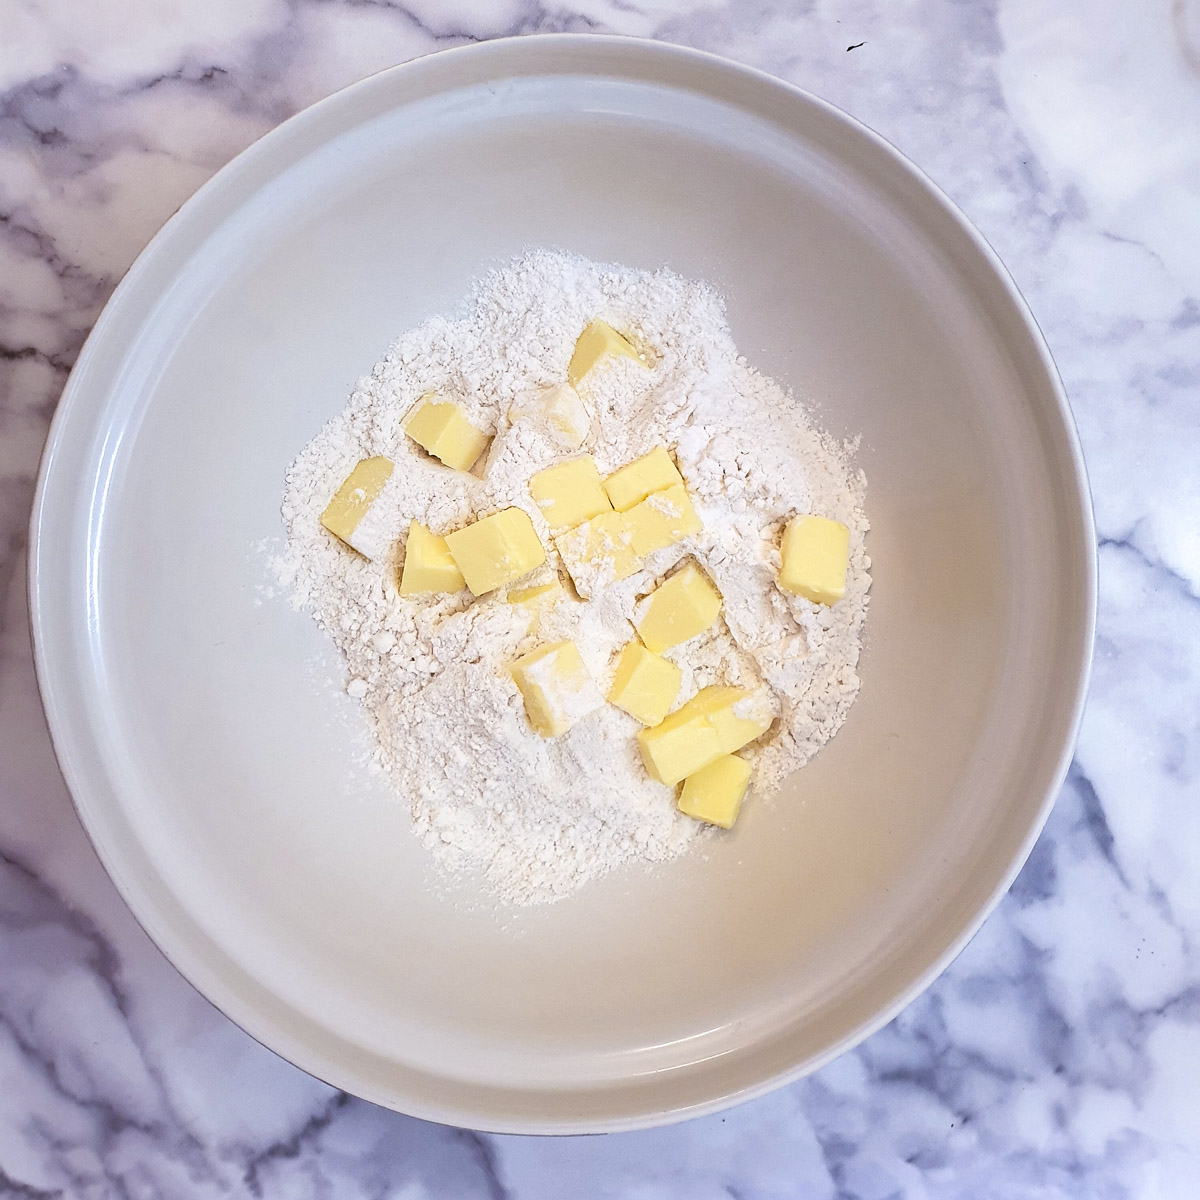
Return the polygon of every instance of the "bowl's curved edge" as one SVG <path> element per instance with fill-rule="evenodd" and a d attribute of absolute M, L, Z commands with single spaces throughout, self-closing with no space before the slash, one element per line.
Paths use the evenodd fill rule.
<path fill-rule="evenodd" d="M 445 50 L 389 68 L 336 92 L 283 122 L 226 164 L 170 217 L 138 256 L 110 298 L 82 348 L 51 422 L 39 469 L 29 527 L 30 547 L 28 581 L 34 663 L 54 751 L 81 821 L 123 900 L 174 967 L 230 1019 L 272 1052 L 334 1086 L 421 1119 L 499 1133 L 564 1134 L 629 1131 L 711 1114 L 767 1093 L 814 1072 L 885 1025 L 929 987 L 966 946 L 1012 884 L 1040 834 L 1069 769 L 1088 690 L 1097 610 L 1097 568 L 1093 511 L 1083 453 L 1065 390 L 1043 335 L 1022 294 L 993 248 L 944 192 L 894 146 L 866 125 L 812 94 L 764 72 L 709 53 L 668 43 L 605 35 L 551 34 L 502 39 Z M 1070 452 L 1082 558 L 1076 565 L 1083 577 L 1082 613 L 1069 729 L 1036 815 L 1019 849 L 993 887 L 985 904 L 891 1003 L 820 1053 L 765 1076 L 754 1084 L 674 1107 L 583 1119 L 567 1115 L 555 1120 L 511 1120 L 489 1109 L 442 1109 L 364 1085 L 305 1045 L 293 1044 L 262 1023 L 224 983 L 170 944 L 165 928 L 91 826 L 80 798 L 88 788 L 74 752 L 73 730 L 49 683 L 52 655 L 45 630 L 43 538 L 59 443 L 77 405 L 88 367 L 121 307 L 154 257 L 192 212 L 246 168 L 284 144 L 297 128 L 318 121 L 353 93 L 386 86 L 389 79 L 433 59 L 504 57 L 554 45 L 575 51 L 585 47 L 600 59 L 624 56 L 667 57 L 753 85 L 775 89 L 844 123 L 909 175 L 960 228 L 1001 287 L 1024 328 L 1055 400 Z"/>

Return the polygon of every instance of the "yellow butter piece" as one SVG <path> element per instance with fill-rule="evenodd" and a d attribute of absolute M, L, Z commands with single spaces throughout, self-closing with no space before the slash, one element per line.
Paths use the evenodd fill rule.
<path fill-rule="evenodd" d="M 401 595 L 412 595 L 424 592 L 451 593 L 461 590 L 465 585 L 464 578 L 452 558 L 445 539 L 432 533 L 414 519 L 410 524 L 399 591 Z"/>
<path fill-rule="evenodd" d="M 652 494 L 623 514 L 627 520 L 635 552 L 642 557 L 678 542 L 685 538 L 701 531 L 702 524 L 683 485 L 675 485 L 665 490 Z"/>
<path fill-rule="evenodd" d="M 509 604 L 530 604 L 540 600 L 545 601 L 557 600 L 563 596 L 563 590 L 560 581 L 556 579 L 547 583 L 520 589 L 509 590 L 505 598 Z"/>
<path fill-rule="evenodd" d="M 589 454 L 547 468 L 535 474 L 529 482 L 529 491 L 554 533 L 573 527 L 612 509 L 593 459 Z"/>
<path fill-rule="evenodd" d="M 462 573 L 468 588 L 477 596 L 514 581 L 545 562 L 545 553 L 527 513 L 516 507 L 503 510 L 446 536 L 446 542 L 454 562 Z"/>
<path fill-rule="evenodd" d="M 683 479 L 665 447 L 660 445 L 647 454 L 620 468 L 605 479 L 604 486 L 614 509 L 624 512 L 644 500 L 650 495 L 684 483 Z"/>
<path fill-rule="evenodd" d="M 649 650 L 636 641 L 628 644 L 621 653 L 608 700 L 646 725 L 657 725 L 663 720 L 677 697 L 682 679 L 682 672 L 679 667 Z"/>
<path fill-rule="evenodd" d="M 573 641 L 562 641 L 539 649 L 520 658 L 512 667 L 512 674 L 523 697 L 528 718 L 536 731 L 543 737 L 557 737 L 568 731 L 578 720 L 601 707 L 604 702 Z"/>
<path fill-rule="evenodd" d="M 743 759 L 731 754 L 723 756 L 686 778 L 678 802 L 678 809 L 686 815 L 727 829 L 732 827 L 737 818 L 751 776 L 751 766 Z"/>
<path fill-rule="evenodd" d="M 717 732 L 704 717 L 694 714 L 686 715 L 686 706 L 656 726 L 640 731 L 637 738 L 643 761 L 651 777 L 666 785 L 672 785 L 719 758 L 723 752 Z"/>
<path fill-rule="evenodd" d="M 489 436 L 471 424 L 460 405 L 431 393 L 423 398 L 404 424 L 405 432 L 429 453 L 448 466 L 460 471 L 469 471 L 489 441 Z"/>
<path fill-rule="evenodd" d="M 844 597 L 849 554 L 849 528 L 841 522 L 816 516 L 797 516 L 790 521 L 784 532 L 781 549 L 782 563 L 778 578 L 779 585 L 783 590 L 800 595 L 816 603 L 832 605 Z"/>
<path fill-rule="evenodd" d="M 639 635 L 650 650 L 660 652 L 690 639 L 710 628 L 716 620 L 721 608 L 721 595 L 706 575 L 694 562 L 690 562 L 666 580 L 644 601 L 635 623 Z"/>
<path fill-rule="evenodd" d="M 569 383 L 559 383 L 547 388 L 521 396 L 510 408 L 509 417 L 513 420 L 525 419 L 536 423 L 551 439 L 567 449 L 578 449 L 586 439 L 591 426 L 586 407 L 574 388 Z"/>
<path fill-rule="evenodd" d="M 637 739 L 644 762 L 651 776 L 663 784 L 672 785 L 704 768 L 725 754 L 731 754 L 766 732 L 775 716 L 768 696 L 736 687 L 715 686 L 706 688 L 656 726 L 638 732 Z"/>
<path fill-rule="evenodd" d="M 640 568 L 641 560 L 634 549 L 632 535 L 625 514 L 610 511 L 601 514 L 556 537 L 554 543 L 579 595 L 586 599 L 613 583 L 629 576 Z"/>
<path fill-rule="evenodd" d="M 364 518 L 371 506 L 378 498 L 394 470 L 394 463 L 385 456 L 375 456 L 359 462 L 342 483 L 320 517 L 321 524 L 346 544 L 368 558 L 375 558 L 386 547 L 378 544 L 379 538 L 366 536 L 370 530 L 363 528 Z"/>
<path fill-rule="evenodd" d="M 622 356 L 641 363 L 641 359 L 633 345 L 622 335 L 604 321 L 594 320 L 586 327 L 577 340 L 567 371 L 568 381 L 572 387 L 577 387 L 581 380 L 607 355 Z"/>

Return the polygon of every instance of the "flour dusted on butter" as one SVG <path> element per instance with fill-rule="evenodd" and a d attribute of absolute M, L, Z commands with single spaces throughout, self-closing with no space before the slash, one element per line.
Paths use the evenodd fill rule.
<path fill-rule="evenodd" d="M 816 430 L 802 405 L 739 358 L 715 291 L 666 271 L 642 272 L 539 250 L 482 277 L 457 314 L 432 317 L 401 337 L 288 470 L 283 508 L 292 597 L 312 612 L 346 656 L 348 677 L 374 728 L 380 762 L 412 814 L 414 829 L 448 871 L 478 873 L 508 903 L 555 901 L 615 867 L 668 861 L 705 836 L 702 824 L 676 809 L 678 788 L 651 779 L 637 741 L 644 721 L 601 697 L 620 696 L 643 718 L 658 716 L 664 694 L 677 710 L 706 688 L 735 688 L 743 699 L 692 722 L 674 742 L 652 747 L 668 775 L 726 748 L 753 727 L 767 732 L 735 751 L 749 768 L 748 814 L 838 729 L 859 686 L 856 670 L 869 581 L 862 476 L 850 466 L 851 449 Z M 400 595 L 406 533 L 414 521 L 440 538 L 509 509 L 522 510 L 546 556 L 516 554 L 507 570 L 524 574 L 475 598 L 466 590 Z M 720 614 L 710 627 L 651 658 L 662 683 L 618 675 L 646 597 L 686 563 L 691 559 L 721 594 Z M 831 607 L 779 589 L 781 536 L 790 519 L 810 513 L 841 522 L 851 532 L 845 596 Z M 356 463 L 383 455 L 396 465 L 368 510 L 373 559 L 350 553 L 319 525 L 321 511 Z M 447 468 L 405 432 L 405 420 L 430 393 L 454 404 L 462 420 L 492 439 L 471 470 Z M 570 683 L 547 710 L 548 738 L 536 733 L 511 666 L 545 646 L 573 645 L 594 691 L 571 659 Z M 609 350 L 573 391 L 565 383 L 582 332 L 600 319 L 654 353 L 638 358 Z M 688 804 L 719 824 L 734 807 L 737 780 L 713 782 Z M 541 471 L 587 455 L 596 477 L 549 476 L 540 503 L 529 483 Z M 554 508 L 570 517 L 599 509 L 588 521 L 562 533 Z M 593 486 L 597 477 L 617 495 L 608 513 Z"/>

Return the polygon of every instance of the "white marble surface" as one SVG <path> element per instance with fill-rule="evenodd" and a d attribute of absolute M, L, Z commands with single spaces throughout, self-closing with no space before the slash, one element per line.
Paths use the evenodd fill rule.
<path fill-rule="evenodd" d="M 1200 2 L 1176 0 L 406 0 L 0 0 L 0 1130 L 0 1197 L 449 1197 L 908 1198 L 1193 1197 L 1200 1195 L 1200 124 Z M 947 974 L 893 1024 L 812 1078 L 731 1112 L 660 1131 L 587 1139 L 494 1138 L 420 1123 L 339 1094 L 274 1058 L 209 1007 L 165 963 L 126 911 L 92 855 L 55 768 L 32 677 L 24 585 L 26 525 L 39 449 L 69 366 L 100 307 L 131 260 L 175 207 L 225 161 L 292 111 L 376 69 L 464 40 L 540 30 L 613 31 L 678 41 L 723 53 L 800 83 L 871 124 L 928 170 L 998 247 L 1042 323 L 1071 395 L 1091 469 L 1101 547 L 1101 604 L 1094 685 L 1075 765 L 1047 828 L 1010 895 Z"/>

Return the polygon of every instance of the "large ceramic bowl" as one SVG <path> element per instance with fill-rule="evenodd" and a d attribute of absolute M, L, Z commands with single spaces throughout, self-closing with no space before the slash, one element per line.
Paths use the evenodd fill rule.
<path fill-rule="evenodd" d="M 557 37 L 493 43 L 428 57 L 355 85 L 284 124 L 224 169 L 164 227 L 113 296 L 75 368 L 49 438 L 35 511 L 32 598 L 39 675 L 58 756 L 90 836 L 133 912 L 184 975 L 253 1036 L 330 1083 L 414 1115 L 495 1130 L 574 1131 L 632 1128 L 715 1109 L 811 1070 L 886 1021 L 933 979 L 971 935 L 1024 860 L 1064 774 L 1085 688 L 1093 623 L 1094 557 L 1083 464 L 1055 369 L 1028 311 L 994 254 L 943 196 L 884 141 L 821 101 L 748 69 L 679 48 L 616 39 Z M 387 787 L 359 766 L 364 735 L 359 710 L 325 680 L 341 674 L 329 644 L 308 617 L 263 594 L 263 539 L 279 538 L 282 471 L 399 331 L 456 303 L 483 268 L 536 244 L 707 279 L 724 293 L 737 344 L 754 364 L 808 398 L 832 432 L 861 435 L 875 575 L 860 696 L 842 732 L 788 786 L 704 854 L 602 880 L 556 906 L 504 912 L 438 877 Z"/>

